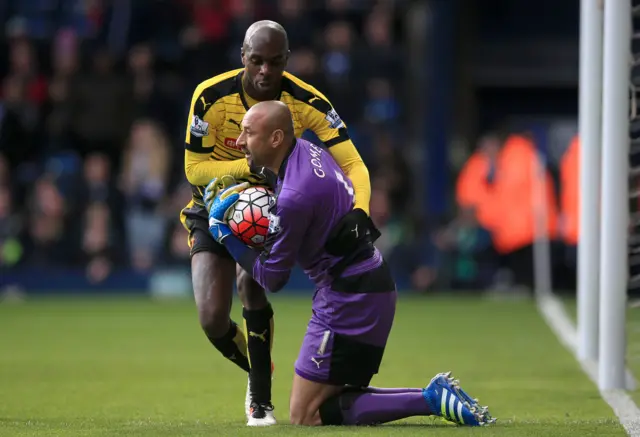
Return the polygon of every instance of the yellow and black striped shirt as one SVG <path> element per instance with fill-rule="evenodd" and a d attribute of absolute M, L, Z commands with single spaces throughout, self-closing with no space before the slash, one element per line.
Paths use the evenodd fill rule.
<path fill-rule="evenodd" d="M 185 172 L 188 180 L 194 187 L 194 201 L 200 204 L 203 189 L 213 178 L 229 174 L 241 180 L 247 178 L 250 172 L 242 151 L 236 145 L 236 141 L 241 132 L 241 122 L 248 109 L 257 102 L 244 93 L 242 86 L 242 76 L 245 69 L 237 69 L 216 76 L 201 83 L 193 94 L 186 132 L 185 147 Z M 370 185 L 368 172 L 348 134 L 346 126 L 326 97 L 315 88 L 285 71 L 282 79 L 281 90 L 278 99 L 287 104 L 292 114 L 296 137 L 300 137 L 306 129 L 312 130 L 325 145 L 353 183 L 356 197 L 356 207 L 369 211 Z"/>

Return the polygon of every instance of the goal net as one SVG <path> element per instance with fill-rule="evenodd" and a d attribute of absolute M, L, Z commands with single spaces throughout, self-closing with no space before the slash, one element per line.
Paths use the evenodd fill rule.
<path fill-rule="evenodd" d="M 630 214 L 629 227 L 629 275 L 628 290 L 630 295 L 636 298 L 640 297 L 640 0 L 632 1 L 633 11 L 630 71 L 630 137 L 629 176 L 629 210 Z"/>

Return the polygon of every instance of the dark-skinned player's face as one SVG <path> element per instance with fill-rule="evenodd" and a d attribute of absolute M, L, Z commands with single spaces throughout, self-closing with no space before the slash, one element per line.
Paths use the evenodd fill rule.
<path fill-rule="evenodd" d="M 250 46 L 243 49 L 242 54 L 242 61 L 245 68 L 245 73 L 248 77 L 249 81 L 255 92 L 266 99 L 273 98 L 278 94 L 281 83 L 282 75 L 287 64 L 289 54 L 284 39 L 276 35 L 270 38 L 257 36 L 252 39 Z"/>

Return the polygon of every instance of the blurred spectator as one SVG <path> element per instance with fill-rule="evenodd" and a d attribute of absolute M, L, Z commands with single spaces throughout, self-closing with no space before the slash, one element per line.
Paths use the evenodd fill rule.
<path fill-rule="evenodd" d="M 15 168 L 22 162 L 31 158 L 34 146 L 34 140 L 33 133 L 35 118 L 35 108 L 27 103 L 25 98 L 26 90 L 25 80 L 17 76 L 6 77 L 3 83 L 3 99 L 0 109 L 0 152 L 7 160 L 11 168 Z"/>
<path fill-rule="evenodd" d="M 315 52 L 309 48 L 303 47 L 292 52 L 288 64 L 287 71 L 295 75 L 306 82 L 314 84 L 317 89 L 325 89 L 324 78 L 319 67 L 319 60 Z"/>
<path fill-rule="evenodd" d="M 364 45 L 359 51 L 356 65 L 363 70 L 361 74 L 365 75 L 369 72 L 375 72 L 377 76 L 386 78 L 390 80 L 395 79 L 396 81 L 403 76 L 402 65 L 403 67 L 401 48 L 394 44 L 392 23 L 393 17 L 390 11 L 383 7 L 375 7 L 366 19 L 364 33 L 365 41 Z"/>
<path fill-rule="evenodd" d="M 363 2 L 350 0 L 324 0 L 324 7 L 320 7 L 320 16 L 323 18 L 321 22 L 323 27 L 328 27 L 331 22 L 338 21 L 347 21 L 353 24 L 355 31 L 359 34 L 361 33 L 363 17 L 362 8 L 357 8 L 357 6 L 363 6 L 363 3 L 367 3 L 364 8 L 365 10 L 369 8 L 372 2 L 370 1 Z"/>
<path fill-rule="evenodd" d="M 80 252 L 80 258 L 84 264 L 87 277 L 91 283 L 100 283 L 108 277 L 112 269 L 113 263 L 116 258 L 116 249 L 111 227 L 110 211 L 107 205 L 101 202 L 93 202 L 88 207 L 84 215 L 84 222 Z"/>
<path fill-rule="evenodd" d="M 72 130 L 77 142 L 77 147 L 83 152 L 100 151 L 107 154 L 114 162 L 118 161 L 121 150 L 121 145 L 131 121 L 132 95 L 125 79 L 116 73 L 112 56 L 104 47 L 93 53 L 91 71 L 78 79 L 74 86 L 71 98 L 71 113 Z"/>
<path fill-rule="evenodd" d="M 100 153 L 92 153 L 87 156 L 84 161 L 83 175 L 81 187 L 76 190 L 76 207 L 81 211 L 87 208 L 87 206 L 96 203 L 105 203 L 111 212 L 110 215 L 115 227 L 121 231 L 123 201 L 121 193 L 117 188 L 117 183 L 112 176 L 112 165 L 107 155 Z"/>
<path fill-rule="evenodd" d="M 493 190 L 501 144 L 501 140 L 498 135 L 491 133 L 481 137 L 476 149 L 465 163 L 458 176 L 456 187 L 456 202 L 460 208 L 473 210 L 480 225 L 486 229 L 492 229 L 492 222 L 497 216 L 495 209 Z"/>
<path fill-rule="evenodd" d="M 413 225 L 404 217 L 412 194 L 409 168 L 391 126 L 401 132 L 397 83 L 386 75 L 388 47 L 395 48 L 388 20 L 376 13 L 379 2 L 340 0 L 313 2 L 298 0 L 139 0 L 113 3 L 99 0 L 73 0 L 53 2 L 11 0 L 0 5 L 0 20 L 6 27 L 0 101 L 0 265 L 4 270 L 16 265 L 81 268 L 92 283 L 102 283 L 123 266 L 143 273 L 159 266 L 189 267 L 188 234 L 178 221 L 178 212 L 191 199 L 191 187 L 185 183 L 182 146 L 189 99 L 197 82 L 240 66 L 240 49 L 246 28 L 257 19 L 278 20 L 287 30 L 292 51 L 287 70 L 316 87 L 329 98 L 349 127 L 350 133 L 369 165 L 374 186 L 371 214 L 384 231 L 380 244 L 385 253 L 400 253 L 400 258 L 414 257 L 415 245 L 407 248 L 404 240 L 414 235 Z M 423 256 L 405 265 L 417 288 L 424 289 L 434 278 Z M 359 56 L 371 47 L 365 58 Z"/>
<path fill-rule="evenodd" d="M 134 114 L 137 117 L 146 115 L 152 110 L 154 102 L 150 101 L 156 96 L 152 93 L 156 87 L 155 80 L 155 74 L 153 54 L 151 48 L 146 44 L 139 44 L 131 48 L 129 52 L 128 66 L 132 77 L 133 87 L 133 96 L 138 107 Z"/>
<path fill-rule="evenodd" d="M 9 71 L 8 76 L 18 78 L 25 82 L 26 89 L 25 100 L 34 105 L 41 105 L 44 101 L 46 97 L 47 87 L 47 82 L 44 76 L 39 73 L 35 50 L 29 40 L 23 38 L 13 39 L 10 48 Z"/>
<path fill-rule="evenodd" d="M 152 267 L 162 248 L 163 238 L 165 234 L 166 218 L 159 214 L 166 193 L 170 167 L 170 148 L 168 140 L 158 126 L 148 121 L 139 121 L 133 126 L 127 148 L 125 153 L 120 183 L 126 200 L 125 214 L 129 247 L 134 267 L 141 270 L 146 270 Z"/>
<path fill-rule="evenodd" d="M 539 160 L 534 144 L 529 137 L 522 135 L 510 135 L 505 140 L 498 157 L 492 197 L 492 215 L 497 219 L 491 219 L 491 232 L 495 248 L 501 256 L 505 266 L 512 273 L 515 285 L 533 290 L 533 247 L 536 237 L 536 221 L 542 207 L 547 210 L 547 223 L 542 223 L 550 239 L 555 239 L 557 228 L 557 203 L 551 178 L 548 172 L 540 173 L 537 167 Z"/>
<path fill-rule="evenodd" d="M 358 106 L 358 101 L 362 94 L 353 76 L 354 63 L 353 56 L 353 30 L 350 23 L 346 21 L 337 21 L 329 24 L 325 31 L 325 50 L 322 60 L 322 66 L 330 99 L 344 119 L 348 120 L 357 117 L 362 109 Z"/>
<path fill-rule="evenodd" d="M 21 261 L 24 254 L 23 243 L 20 238 L 22 230 L 22 220 L 13 209 L 11 192 L 7 186 L 3 186 L 0 182 L 0 271 L 15 266 Z"/>
<path fill-rule="evenodd" d="M 73 78 L 78 71 L 80 61 L 79 56 L 79 43 L 77 35 L 71 30 L 67 29 L 63 29 L 57 33 L 56 37 L 52 46 L 52 67 L 54 78 L 55 76 L 69 80 Z"/>
<path fill-rule="evenodd" d="M 77 76 L 79 65 L 79 49 L 76 35 L 71 31 L 65 30 L 58 33 L 52 52 L 52 66 L 53 70 L 49 88 L 45 119 L 45 130 L 48 139 L 47 143 L 48 151 L 66 150 L 71 148 L 71 116 L 70 89 Z"/>
<path fill-rule="evenodd" d="M 387 79 L 378 78 L 369 80 L 367 87 L 367 93 L 368 95 L 365 107 L 364 116 L 364 120 L 373 125 L 391 127 L 396 122 L 399 115 L 400 107 L 399 102 L 395 99 L 394 92 L 390 83 Z"/>
<path fill-rule="evenodd" d="M 580 145 L 579 137 L 575 136 L 572 140 L 560 163 L 561 189 L 561 207 L 560 216 L 559 233 L 563 240 L 569 247 L 573 248 L 573 253 L 578 243 L 579 229 L 579 167 Z M 575 268 L 575 258 L 573 264 Z"/>
<path fill-rule="evenodd" d="M 307 2 L 300 0 L 278 0 L 279 17 L 277 21 L 287 30 L 290 44 L 290 49 L 295 52 L 298 48 L 310 46 L 314 41 L 315 34 L 314 23 L 311 19 L 307 7 Z"/>
<path fill-rule="evenodd" d="M 437 233 L 434 238 L 435 246 L 449 257 L 447 265 L 451 266 L 450 279 L 450 289 L 473 290 L 488 288 L 492 283 L 496 269 L 496 258 L 493 254 L 490 232 L 477 225 L 475 210 L 471 207 L 462 207 L 457 217 L 446 227 Z"/>
<path fill-rule="evenodd" d="M 149 44 L 142 43 L 131 47 L 128 58 L 128 65 L 133 97 L 133 106 L 132 111 L 133 119 L 150 118 L 165 126 L 171 127 L 177 125 L 174 121 L 183 116 L 179 100 L 180 96 L 180 81 L 175 79 L 175 75 L 158 71 L 154 52 Z M 172 133 L 176 132 L 175 128 L 167 130 Z M 176 130 L 182 133 L 182 126 Z"/>
<path fill-rule="evenodd" d="M 560 162 L 560 204 L 558 234 L 558 239 L 562 244 L 556 250 L 560 262 L 554 263 L 556 267 L 554 273 L 554 285 L 563 289 L 575 289 L 577 277 L 577 248 L 579 240 L 579 175 L 580 141 L 577 135 L 571 139 L 569 146 Z M 632 179 L 630 187 L 632 191 L 637 189 Z M 630 241 L 630 252 L 634 251 Z"/>
<path fill-rule="evenodd" d="M 330 86 L 341 86 L 347 84 L 352 68 L 351 53 L 353 42 L 352 27 L 348 22 L 344 21 L 331 22 L 325 31 L 325 35 L 326 51 L 324 57 L 324 69 L 327 75 Z"/>
<path fill-rule="evenodd" d="M 187 62 L 194 84 L 214 75 L 213 72 L 222 72 L 229 67 L 227 55 L 233 23 L 232 18 L 232 2 L 228 0 L 187 0 L 182 2 L 186 5 L 187 17 L 190 21 L 180 32 L 180 41 L 186 52 Z M 239 45 L 235 47 L 236 51 L 235 62 L 239 59 Z"/>
<path fill-rule="evenodd" d="M 9 164 L 5 156 L 0 152 L 0 187 L 9 187 L 11 183 L 11 176 L 10 171 Z"/>
<path fill-rule="evenodd" d="M 386 129 L 375 129 L 374 134 L 373 146 L 374 148 L 374 159 L 370 165 L 370 169 L 376 184 L 383 185 L 389 194 L 391 204 L 391 208 L 399 214 L 403 214 L 407 209 L 409 200 L 413 197 L 413 179 L 412 172 L 407 161 L 400 148 L 396 146 L 393 138 Z"/>
<path fill-rule="evenodd" d="M 370 215 L 376 227 L 380 230 L 382 235 L 376 242 L 376 246 L 382 254 L 386 256 L 391 253 L 396 246 L 401 242 L 403 230 L 400 219 L 401 215 L 394 211 L 391 207 L 390 195 L 386 188 L 386 183 L 380 180 L 376 180 L 373 184 L 370 205 Z"/>
<path fill-rule="evenodd" d="M 75 258 L 75 252 L 74 235 L 68 231 L 67 203 L 50 175 L 45 174 L 36 181 L 30 202 L 27 221 L 28 261 L 31 265 L 47 266 L 58 265 L 70 265 Z"/>
<path fill-rule="evenodd" d="M 177 222 L 172 225 L 170 229 L 169 238 L 164 259 L 164 263 L 167 265 L 176 265 L 186 267 L 190 266 L 190 250 L 187 241 L 189 237 L 187 230 L 183 227 L 181 223 Z"/>

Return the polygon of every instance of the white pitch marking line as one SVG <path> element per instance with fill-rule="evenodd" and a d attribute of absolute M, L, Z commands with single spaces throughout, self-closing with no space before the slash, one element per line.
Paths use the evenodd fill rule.
<path fill-rule="evenodd" d="M 537 298 L 538 307 L 544 319 L 563 345 L 573 353 L 584 371 L 596 386 L 598 377 L 598 364 L 592 361 L 583 362 L 577 358 L 577 332 L 562 303 L 556 296 L 549 292 L 541 294 Z M 628 394 L 623 390 L 616 390 L 604 391 L 600 390 L 601 396 L 613 410 L 628 435 L 632 437 L 640 437 L 640 410 Z M 636 386 L 631 373 L 627 370 L 627 386 Z"/>

